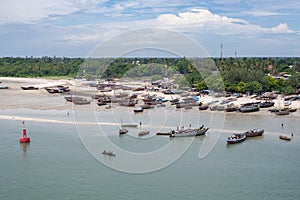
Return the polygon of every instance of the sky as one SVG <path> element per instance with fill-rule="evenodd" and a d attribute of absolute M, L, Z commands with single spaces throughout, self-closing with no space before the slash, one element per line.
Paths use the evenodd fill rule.
<path fill-rule="evenodd" d="M 220 56 L 221 43 L 224 57 L 246 57 L 257 56 L 261 57 L 294 56 L 300 56 L 300 24 L 299 20 L 300 10 L 300 1 L 296 0 L 212 0 L 127 0 L 121 1 L 111 0 L 1 0 L 0 15 L 0 56 L 32 56 L 36 57 L 45 56 L 86 57 L 98 45 L 108 40 L 112 40 L 115 36 L 139 29 L 148 28 L 165 29 L 180 33 L 185 37 L 188 37 L 204 48 L 208 55 L 215 57 Z M 162 44 L 168 49 L 170 42 Z"/>

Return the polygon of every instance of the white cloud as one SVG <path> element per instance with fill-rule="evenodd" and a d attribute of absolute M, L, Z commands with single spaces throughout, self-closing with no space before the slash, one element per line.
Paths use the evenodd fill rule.
<path fill-rule="evenodd" d="M 160 15 L 157 19 L 160 23 L 164 23 L 172 25 L 183 25 L 198 24 L 202 25 L 208 23 L 220 24 L 239 23 L 246 23 L 246 21 L 238 19 L 233 18 L 229 18 L 225 16 L 220 16 L 212 13 L 208 10 L 204 9 L 193 9 L 189 12 L 185 12 L 177 14 L 179 15 L 169 14 L 164 14 Z"/>
<path fill-rule="evenodd" d="M 221 36 L 234 35 L 238 35 L 242 37 L 253 38 L 262 34 L 278 34 L 295 33 L 288 26 L 286 23 L 282 23 L 277 26 L 269 28 L 262 27 L 258 25 L 250 23 L 244 20 L 236 18 L 231 18 L 211 13 L 209 10 L 201 9 L 194 9 L 189 12 L 184 12 L 177 15 L 171 14 L 163 14 L 154 19 L 146 20 L 140 20 L 127 22 L 113 22 L 115 23 L 108 22 L 93 26 L 85 26 L 82 28 L 75 26 L 72 28 L 77 31 L 71 31 L 67 34 L 64 34 L 64 39 L 70 43 L 74 42 L 77 43 L 94 42 L 96 43 L 127 30 L 131 30 L 136 28 L 151 27 L 172 29 L 181 32 L 188 32 L 202 34 L 212 34 Z"/>
<path fill-rule="evenodd" d="M 26 1 L 18 0 L 4 0 L 1 2 L 0 13 L 0 23 L 31 23 L 33 22 L 49 16 L 50 15 L 61 15 L 71 13 L 77 10 L 67 1 L 55 0 L 50 1 L 46 0 L 30 0 Z"/>
<path fill-rule="evenodd" d="M 263 7 L 270 10 L 264 11 L 252 8 L 245 8 L 239 13 L 225 12 L 218 14 L 204 8 L 193 0 L 175 0 L 171 2 L 164 0 L 152 0 L 154 1 L 143 0 L 137 1 L 131 0 L 107 2 L 108 0 L 8 0 L 2 0 L 0 10 L 0 41 L 3 47 L 2 53 L 14 55 L 14 52 L 23 50 L 22 56 L 27 54 L 29 50 L 19 45 L 30 46 L 31 50 L 46 55 L 50 48 L 53 52 L 62 52 L 61 55 L 71 54 L 76 55 L 80 55 L 84 48 L 87 49 L 107 39 L 124 31 L 131 30 L 136 28 L 153 27 L 170 29 L 189 34 L 196 38 L 207 38 L 202 41 L 209 43 L 208 46 L 213 46 L 211 42 L 222 43 L 231 39 L 236 41 L 235 46 L 244 43 L 245 38 L 252 39 L 253 47 L 254 51 L 256 51 L 255 45 L 262 45 L 258 42 L 260 38 L 267 38 L 273 41 L 277 40 L 286 41 L 287 37 L 294 41 L 298 39 L 300 31 L 291 30 L 289 26 L 294 27 L 293 21 L 272 21 L 273 27 L 268 26 L 261 23 L 269 24 L 264 21 L 260 21 L 260 18 L 250 18 L 251 22 L 244 19 L 246 13 L 247 17 L 256 16 L 273 16 L 288 11 L 284 10 L 268 9 L 271 7 Z M 229 4 L 232 6 L 242 1 L 236 0 L 228 0 Z M 281 46 L 290 46 L 295 43 L 288 41 Z M 203 8 L 187 10 L 186 9 L 196 6 Z M 224 3 L 224 1 L 218 0 L 213 0 L 216 2 Z M 222 6 L 217 9 L 223 9 Z M 283 36 L 285 39 L 279 39 Z M 79 53 L 72 53 L 75 51 Z"/>
<path fill-rule="evenodd" d="M 271 31 L 275 33 L 294 33 L 295 31 L 290 30 L 287 24 L 285 23 L 280 23 L 278 26 L 270 28 Z"/>
<path fill-rule="evenodd" d="M 258 10 L 254 11 L 247 11 L 243 12 L 243 13 L 251 15 L 255 17 L 262 17 L 269 16 L 273 16 L 288 15 L 284 13 L 283 13 L 268 11 L 261 10 Z"/>
<path fill-rule="evenodd" d="M 53 16 L 62 15 L 68 15 L 75 12 L 82 10 L 89 9 L 94 9 L 98 4 L 107 1 L 105 0 L 50 0 L 52 1 L 46 0 L 2 0 L 0 8 L 0 23 L 37 23 L 37 21 Z"/>
<path fill-rule="evenodd" d="M 291 30 L 286 23 L 282 23 L 277 26 L 269 28 L 262 27 L 258 25 L 250 23 L 244 20 L 236 18 L 232 18 L 225 16 L 221 16 L 213 13 L 206 9 L 193 9 L 192 11 L 179 13 L 178 15 L 170 14 L 165 14 L 159 15 L 153 23 L 162 27 L 169 27 L 182 29 L 185 28 L 195 29 L 200 28 L 204 31 L 213 33 L 221 35 L 238 34 L 243 34 L 247 35 L 263 33 L 276 33 L 276 34 L 280 33 L 284 34 L 285 33 L 295 33 Z"/>

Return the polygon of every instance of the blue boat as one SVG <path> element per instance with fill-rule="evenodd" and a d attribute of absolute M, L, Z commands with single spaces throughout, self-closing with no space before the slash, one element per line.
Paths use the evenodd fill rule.
<path fill-rule="evenodd" d="M 227 144 L 232 144 L 239 143 L 245 141 L 246 137 L 246 135 L 244 134 L 235 134 L 232 136 L 227 138 Z"/>

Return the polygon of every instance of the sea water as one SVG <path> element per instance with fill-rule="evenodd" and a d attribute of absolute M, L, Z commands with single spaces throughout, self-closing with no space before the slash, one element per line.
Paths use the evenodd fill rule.
<path fill-rule="evenodd" d="M 179 159 L 162 169 L 147 173 L 129 173 L 115 170 L 104 164 L 92 155 L 81 139 L 80 131 L 93 135 L 98 139 L 93 122 L 103 123 L 99 128 L 99 132 L 103 131 L 112 143 L 122 149 L 138 153 L 154 151 L 175 140 L 178 145 L 186 139 L 155 136 L 155 132 L 162 131 L 167 131 L 178 126 L 189 126 L 196 127 L 203 124 L 207 126 L 211 124 L 212 114 L 208 112 L 200 113 L 196 109 L 179 111 L 171 109 L 166 111 L 157 109 L 145 111 L 139 114 L 134 114 L 132 110 L 116 109 L 112 111 L 101 109 L 86 117 L 83 109 L 79 112 L 72 112 L 68 115 L 66 111 L 18 109 L 14 110 L 1 110 L 0 115 L 15 116 L 10 119 L 0 119 L 0 199 L 98 199 L 147 200 L 156 199 L 189 200 L 208 199 L 212 200 L 253 199 L 269 199 L 276 200 L 289 199 L 293 200 L 299 198 L 300 172 L 300 136 L 299 119 L 292 115 L 284 116 L 232 113 L 225 115 L 223 129 L 212 150 L 206 157 L 199 159 L 199 151 L 204 142 L 204 138 L 219 131 L 211 126 L 206 136 L 196 137 L 189 148 Z M 242 143 L 231 145 L 226 145 L 226 138 L 232 134 L 244 131 L 253 128 L 261 128 L 265 130 L 264 136 L 246 140 Z M 22 123 L 17 117 L 34 118 L 29 120 L 25 120 L 28 135 L 31 139 L 31 144 L 20 144 L 18 140 L 21 135 Z M 118 130 L 121 123 L 137 123 L 142 122 L 142 126 L 130 129 L 127 135 L 118 136 Z M 294 137 L 290 142 L 279 140 L 278 134 L 289 134 L 294 133 Z M 138 131 L 149 128 L 151 134 L 145 138 L 137 137 Z M 115 157 L 107 157 L 107 163 L 120 159 L 120 154 Z M 48 119 L 66 123 L 39 121 L 34 119 Z M 80 122 L 92 122 L 84 124 L 73 124 L 74 120 Z"/>

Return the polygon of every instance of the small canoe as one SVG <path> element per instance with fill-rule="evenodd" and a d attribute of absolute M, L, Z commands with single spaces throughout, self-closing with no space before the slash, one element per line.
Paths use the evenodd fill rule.
<path fill-rule="evenodd" d="M 292 138 L 286 135 L 279 135 L 279 138 L 282 140 L 290 141 L 291 139 Z"/>
<path fill-rule="evenodd" d="M 99 106 L 107 105 L 107 103 L 103 101 L 98 101 L 97 104 Z"/>
<path fill-rule="evenodd" d="M 289 111 L 287 110 L 280 110 L 274 113 L 277 115 L 289 115 Z"/>
<path fill-rule="evenodd" d="M 156 134 L 156 135 L 165 136 L 170 136 L 171 133 L 169 132 L 159 132 L 157 133 Z"/>
<path fill-rule="evenodd" d="M 201 105 L 200 107 L 199 105 L 199 110 L 206 110 L 210 107 L 207 105 Z"/>
<path fill-rule="evenodd" d="M 123 124 L 122 127 L 134 127 L 132 128 L 139 126 L 136 124 Z"/>
<path fill-rule="evenodd" d="M 112 156 L 116 156 L 117 155 L 112 152 L 114 151 L 105 151 L 105 150 L 101 153 L 104 155 Z"/>
<path fill-rule="evenodd" d="M 38 87 L 30 86 L 22 86 L 21 89 L 26 90 L 38 90 L 39 88 Z"/>
<path fill-rule="evenodd" d="M 119 133 L 120 135 L 125 134 L 129 131 L 128 130 L 124 128 L 121 128 L 119 131 Z"/>
<path fill-rule="evenodd" d="M 91 100 L 84 99 L 78 100 L 72 99 L 72 103 L 74 103 L 76 105 L 86 105 L 91 103 Z"/>
<path fill-rule="evenodd" d="M 287 111 L 292 112 L 296 112 L 297 110 L 295 107 L 294 109 L 290 109 Z"/>
<path fill-rule="evenodd" d="M 143 108 L 140 106 L 136 107 L 134 109 L 135 114 L 137 112 L 143 112 Z"/>
<path fill-rule="evenodd" d="M 141 131 L 139 134 L 138 132 L 138 136 L 143 136 L 149 134 L 151 132 L 148 130 L 145 130 Z"/>
<path fill-rule="evenodd" d="M 9 87 L 7 86 L 0 86 L 0 89 L 9 89 Z"/>

